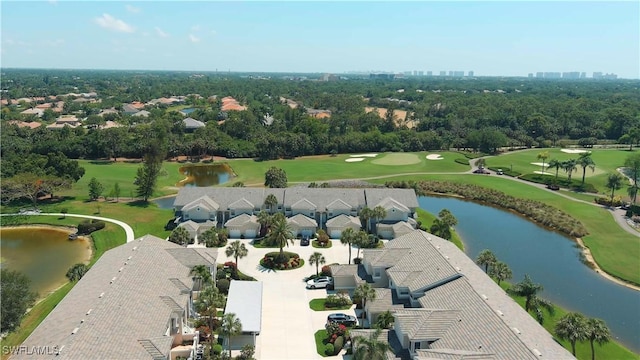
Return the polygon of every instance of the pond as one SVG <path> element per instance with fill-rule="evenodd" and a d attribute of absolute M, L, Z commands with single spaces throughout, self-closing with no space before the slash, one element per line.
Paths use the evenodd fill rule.
<path fill-rule="evenodd" d="M 6 228 L 0 229 L 0 242 L 2 254 L 2 268 L 19 271 L 27 276 L 31 281 L 32 289 L 38 292 L 41 299 L 68 281 L 65 275 L 69 268 L 77 263 L 84 263 L 90 260 L 92 249 L 92 243 L 87 239 L 81 236 L 75 240 L 68 240 L 68 236 L 72 231 L 46 227 L 26 227 Z"/>
<path fill-rule="evenodd" d="M 499 260 L 508 264 L 513 273 L 512 284 L 521 281 L 525 274 L 529 274 L 533 281 L 544 286 L 542 297 L 569 310 L 582 313 L 586 316 L 604 319 L 615 338 L 636 353 L 640 353 L 640 292 L 609 281 L 581 262 L 580 250 L 572 240 L 557 233 L 548 230 L 509 212 L 486 206 L 453 198 L 431 197 L 420 196 L 418 201 L 421 208 L 435 215 L 444 208 L 449 209 L 458 220 L 457 231 L 463 239 L 466 254 L 474 260 L 482 249 L 490 249 Z"/>
<path fill-rule="evenodd" d="M 184 166 L 179 169 L 180 173 L 187 178 L 181 181 L 176 185 L 188 187 L 190 186 L 201 187 L 214 186 L 228 182 L 234 175 L 232 169 L 226 164 L 212 164 L 210 165 L 190 165 Z"/>

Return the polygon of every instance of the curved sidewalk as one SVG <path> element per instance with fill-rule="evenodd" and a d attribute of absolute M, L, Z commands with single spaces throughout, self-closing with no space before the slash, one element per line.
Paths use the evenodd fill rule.
<path fill-rule="evenodd" d="M 126 242 L 132 242 L 135 238 L 134 231 L 127 223 L 117 220 L 109 218 L 88 215 L 74 214 L 50 213 L 38 213 L 20 214 L 15 213 L 11 214 L 0 214 L 0 216 L 35 216 L 44 215 L 53 216 L 74 217 L 92 219 L 94 219 L 112 223 L 117 225 L 123 228 L 125 232 L 127 238 Z"/>

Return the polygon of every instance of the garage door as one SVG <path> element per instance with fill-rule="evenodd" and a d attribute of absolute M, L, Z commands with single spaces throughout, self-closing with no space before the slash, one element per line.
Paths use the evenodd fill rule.
<path fill-rule="evenodd" d="M 252 229 L 249 229 L 245 231 L 245 238 L 255 238 L 256 236 L 256 230 Z"/>
<path fill-rule="evenodd" d="M 305 236 L 309 236 L 311 237 L 313 235 L 314 231 L 310 229 L 302 229 L 300 233 L 301 233 L 301 235 Z"/>
<path fill-rule="evenodd" d="M 238 229 L 232 229 L 234 230 L 229 230 L 229 238 L 236 238 L 236 239 L 241 237 L 241 231 Z"/>
<path fill-rule="evenodd" d="M 331 230 L 330 233 L 330 238 L 335 239 L 339 239 L 341 236 L 341 230 Z"/>

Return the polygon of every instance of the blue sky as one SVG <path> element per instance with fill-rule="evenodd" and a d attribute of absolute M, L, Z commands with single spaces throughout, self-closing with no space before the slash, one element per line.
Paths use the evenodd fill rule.
<path fill-rule="evenodd" d="M 375 2 L 371 1 L 289 2 L 148 1 L 144 2 L 110 1 L 0 1 L 1 18 L 1 67 L 179 70 L 208 71 L 319 72 L 430 70 L 436 73 L 442 70 L 474 70 L 476 75 L 526 76 L 531 71 L 575 71 L 615 73 L 624 78 L 640 78 L 640 2 L 587 2 L 517 1 L 473 2 L 451 1 Z"/>

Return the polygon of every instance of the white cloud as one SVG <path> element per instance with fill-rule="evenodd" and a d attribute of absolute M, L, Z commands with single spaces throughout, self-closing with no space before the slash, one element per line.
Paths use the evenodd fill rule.
<path fill-rule="evenodd" d="M 201 29 L 201 25 L 195 24 L 197 25 L 193 25 L 191 28 L 191 31 L 199 31 Z"/>
<path fill-rule="evenodd" d="M 155 27 L 155 32 L 156 30 L 157 35 L 163 38 L 165 38 L 169 37 L 169 34 L 165 32 L 161 29 L 159 27 Z"/>
<path fill-rule="evenodd" d="M 196 43 L 200 42 L 200 38 L 199 38 L 192 34 L 189 34 L 189 38 L 192 43 Z"/>
<path fill-rule="evenodd" d="M 100 26 L 107 29 L 120 32 L 132 33 L 136 30 L 132 26 L 119 19 L 117 19 L 106 13 L 99 17 L 93 20 Z"/>
<path fill-rule="evenodd" d="M 128 4 L 126 5 L 125 6 L 126 10 L 131 13 L 138 13 L 142 10 L 139 8 Z"/>

